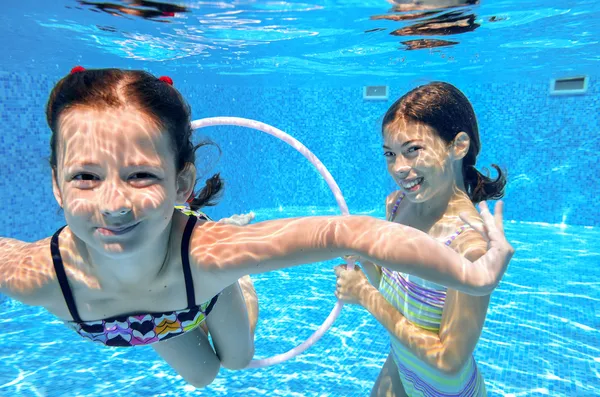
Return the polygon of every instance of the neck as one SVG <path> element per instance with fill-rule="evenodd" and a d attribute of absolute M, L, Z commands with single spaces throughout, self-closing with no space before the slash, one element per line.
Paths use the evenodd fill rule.
<path fill-rule="evenodd" d="M 146 288 L 156 282 L 165 269 L 169 260 L 171 224 L 169 225 L 161 235 L 144 246 L 144 249 L 138 250 L 130 255 L 110 255 L 105 252 L 93 249 L 79 240 L 77 245 L 84 260 L 88 265 L 91 271 L 97 279 L 100 286 L 103 290 L 128 291 L 142 288 Z"/>
<path fill-rule="evenodd" d="M 468 196 L 461 179 L 460 184 L 454 184 L 426 202 L 414 203 L 414 213 L 423 223 L 426 227 L 426 230 L 444 219 L 444 222 L 447 223 L 458 217 L 460 212 L 465 210 L 468 206 L 472 206 L 472 203 Z"/>

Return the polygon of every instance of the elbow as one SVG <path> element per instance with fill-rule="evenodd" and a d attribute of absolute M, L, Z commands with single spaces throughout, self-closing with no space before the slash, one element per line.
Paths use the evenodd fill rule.
<path fill-rule="evenodd" d="M 445 375 L 450 377 L 458 375 L 463 369 L 471 357 L 468 357 L 445 351 L 437 367 L 437 369 Z"/>
<path fill-rule="evenodd" d="M 479 297 L 491 295 L 499 283 L 499 280 L 491 280 L 488 282 L 480 283 L 472 285 L 472 286 L 468 291 L 464 291 L 466 294 Z"/>

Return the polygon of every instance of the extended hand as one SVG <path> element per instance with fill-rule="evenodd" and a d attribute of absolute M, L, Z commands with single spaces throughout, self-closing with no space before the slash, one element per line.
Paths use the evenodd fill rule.
<path fill-rule="evenodd" d="M 495 208 L 495 215 L 491 214 L 486 202 L 479 203 L 480 210 L 480 214 L 483 220 L 483 224 L 477 221 L 469 220 L 465 214 L 460 214 L 461 219 L 481 234 L 488 243 L 488 252 L 478 260 L 473 263 L 477 266 L 483 267 L 482 279 L 482 283 L 492 286 L 490 294 L 499 283 L 506 270 L 515 250 L 505 238 L 503 226 L 503 201 L 497 201 Z"/>

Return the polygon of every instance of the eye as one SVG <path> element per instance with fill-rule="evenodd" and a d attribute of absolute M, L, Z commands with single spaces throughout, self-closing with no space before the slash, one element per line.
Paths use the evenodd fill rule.
<path fill-rule="evenodd" d="M 93 181 L 98 180 L 100 179 L 96 176 L 92 174 L 86 173 L 79 173 L 81 174 L 77 174 L 72 177 L 72 180 L 81 181 Z"/>
<path fill-rule="evenodd" d="M 154 185 L 159 179 L 155 174 L 148 172 L 136 172 L 129 176 L 128 180 L 131 185 L 136 188 L 142 188 Z"/>
<path fill-rule="evenodd" d="M 133 174 L 128 178 L 131 180 L 138 180 L 143 179 L 141 180 L 150 179 L 156 179 L 157 177 L 153 174 L 146 172 L 138 172 Z"/>
<path fill-rule="evenodd" d="M 408 148 L 407 153 L 414 153 L 418 151 L 423 149 L 423 147 L 414 145 Z"/>
<path fill-rule="evenodd" d="M 386 157 L 391 157 L 395 156 L 395 153 L 394 153 L 390 151 L 387 151 L 382 154 Z"/>
<path fill-rule="evenodd" d="M 93 174 L 87 173 L 80 173 L 75 175 L 70 179 L 74 184 L 74 186 L 80 189 L 90 189 L 95 187 L 100 179 L 99 177 Z"/>

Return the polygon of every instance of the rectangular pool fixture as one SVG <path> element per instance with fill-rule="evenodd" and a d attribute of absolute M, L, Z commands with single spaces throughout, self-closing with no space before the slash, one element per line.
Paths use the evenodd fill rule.
<path fill-rule="evenodd" d="M 574 76 L 576 77 L 559 78 L 551 80 L 550 89 L 550 95 L 570 95 L 583 94 L 587 92 L 588 86 L 588 76 Z"/>
<path fill-rule="evenodd" d="M 388 90 L 389 92 L 388 86 L 363 86 L 363 100 L 388 100 Z"/>

